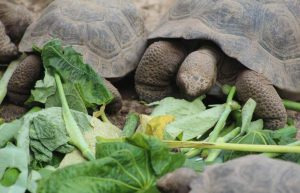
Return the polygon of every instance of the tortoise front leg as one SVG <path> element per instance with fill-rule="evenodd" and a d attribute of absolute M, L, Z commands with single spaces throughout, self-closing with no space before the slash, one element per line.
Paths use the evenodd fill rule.
<path fill-rule="evenodd" d="M 217 74 L 217 64 L 220 59 L 220 55 L 217 50 L 211 47 L 203 47 L 189 54 L 184 61 L 181 66 L 178 72 L 177 77 L 177 84 L 181 90 L 187 98 L 194 98 L 203 94 L 207 93 L 216 82 Z"/>
<path fill-rule="evenodd" d="M 172 84 L 174 78 L 177 72 L 180 65 L 184 59 L 185 55 L 185 50 L 182 45 L 178 42 L 169 40 L 171 41 L 159 41 L 152 44 L 148 47 L 137 68 L 135 76 L 135 87 L 140 99 L 150 102 L 163 99 L 165 97 L 169 96 L 173 93 Z"/>
<path fill-rule="evenodd" d="M 272 129 L 276 129 L 284 127 L 287 120 L 287 113 L 280 97 L 270 81 L 266 79 L 263 75 L 251 70 L 245 70 L 241 72 L 237 79 L 236 85 L 238 98 L 243 102 L 246 102 L 250 98 L 254 99 L 258 103 L 255 111 L 256 116 L 264 120 L 265 128 Z"/>

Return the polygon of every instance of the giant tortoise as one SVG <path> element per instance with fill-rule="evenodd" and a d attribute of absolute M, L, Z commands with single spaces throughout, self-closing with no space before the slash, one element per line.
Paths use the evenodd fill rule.
<path fill-rule="evenodd" d="M 300 192 L 300 187 L 298 183 L 300 178 L 300 166 L 294 163 L 285 161 L 272 159 L 256 155 L 250 155 L 226 162 L 227 163 L 209 166 L 198 176 L 193 170 L 185 168 L 181 168 L 173 172 L 166 175 L 159 180 L 157 184 L 158 188 L 164 193 L 296 193 Z"/>
<path fill-rule="evenodd" d="M 257 1 L 249 0 L 178 0 L 169 11 L 155 30 L 149 35 L 149 42 L 153 42 L 147 49 L 137 68 L 135 76 L 135 84 L 136 90 L 142 100 L 149 101 L 159 100 L 164 97 L 171 95 L 174 90 L 172 86 L 175 79 L 178 87 L 188 98 L 195 97 L 206 93 L 214 86 L 217 78 L 219 83 L 227 83 L 236 84 L 238 97 L 242 101 L 246 101 L 251 97 L 257 102 L 256 115 L 265 120 L 265 127 L 274 129 L 284 126 L 288 117 L 280 97 L 296 100 L 300 100 L 300 2 L 296 0 L 261 0 Z"/>
<path fill-rule="evenodd" d="M 39 18 L 28 27 L 19 45 L 19 50 L 23 52 L 31 52 L 33 45 L 41 47 L 52 38 L 57 38 L 61 40 L 64 45 L 72 45 L 72 47 L 83 55 L 84 61 L 92 66 L 97 73 L 103 77 L 115 80 L 123 77 L 131 72 L 135 69 L 146 46 L 146 39 L 145 30 L 142 17 L 132 2 L 128 0 L 118 1 L 120 0 L 92 0 L 88 1 L 82 0 L 54 0 L 48 7 L 44 9 Z M 11 83 L 9 89 L 9 94 L 15 102 L 20 96 L 16 97 L 18 93 L 21 95 L 28 91 L 19 92 L 25 88 L 21 87 L 16 89 L 18 85 Z M 120 96 L 116 89 L 106 81 L 107 86 L 112 90 L 113 94 L 117 97 L 118 101 L 117 109 L 120 109 Z M 13 77 L 19 76 L 16 72 Z M 27 68 L 23 66 L 23 69 Z"/>

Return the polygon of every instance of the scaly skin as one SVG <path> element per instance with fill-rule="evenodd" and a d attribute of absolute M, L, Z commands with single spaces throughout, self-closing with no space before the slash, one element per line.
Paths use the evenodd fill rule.
<path fill-rule="evenodd" d="M 142 100 L 149 102 L 159 100 L 167 96 L 172 95 L 173 91 L 172 85 L 172 81 L 176 75 L 179 67 L 185 57 L 185 51 L 182 45 L 176 42 L 160 41 L 152 44 L 146 51 L 137 68 L 135 76 L 135 84 L 136 90 Z"/>
<path fill-rule="evenodd" d="M 0 57 L 0 63 L 8 63 L 12 60 L 16 58 L 17 58 L 18 54 L 18 50 L 16 46 L 11 41 L 9 37 L 6 33 L 5 28 L 2 22 L 0 21 Z"/>
<path fill-rule="evenodd" d="M 219 59 L 223 55 L 217 51 L 219 50 L 208 47 L 204 47 L 191 53 L 185 58 L 184 46 L 179 44 L 178 42 L 158 41 L 149 46 L 138 66 L 135 76 L 135 82 L 136 90 L 141 99 L 149 102 L 158 100 L 171 95 L 173 91 L 171 86 L 177 74 L 177 83 L 186 98 L 196 97 L 208 92 L 215 83 L 217 73 L 223 73 L 217 71 L 216 66 L 220 66 L 224 60 L 228 62 L 232 60 Z M 239 66 L 239 75 L 236 82 L 238 97 L 242 102 L 246 102 L 249 98 L 253 98 L 257 103 L 257 107 L 255 113 L 259 118 L 263 118 L 265 122 L 265 127 L 271 129 L 275 129 L 283 127 L 287 119 L 287 114 L 280 97 L 271 83 L 262 75 L 250 70 L 240 70 Z"/>
<path fill-rule="evenodd" d="M 36 81 L 40 79 L 41 78 L 42 66 L 41 60 L 39 56 L 33 55 L 29 55 L 19 64 L 17 68 L 14 72 L 8 84 L 8 96 L 9 100 L 15 104 L 22 104 L 26 101 L 30 94 L 31 89 L 34 87 Z"/>

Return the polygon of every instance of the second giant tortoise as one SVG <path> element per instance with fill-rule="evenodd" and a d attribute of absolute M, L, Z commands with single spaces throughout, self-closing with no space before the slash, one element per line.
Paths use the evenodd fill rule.
<path fill-rule="evenodd" d="M 173 172 L 166 175 L 159 180 L 157 184 L 158 188 L 164 193 L 296 193 L 300 192 L 299 182 L 300 174 L 300 165 L 291 162 L 267 158 L 262 156 L 251 155 L 229 161 L 225 163 L 209 166 L 198 176 L 193 170 L 185 168 L 181 168 Z"/>
<path fill-rule="evenodd" d="M 39 18 L 28 27 L 19 46 L 20 51 L 25 52 L 31 52 L 33 45 L 41 47 L 52 38 L 57 38 L 62 40 L 63 45 L 72 45 L 73 48 L 82 54 L 85 62 L 91 65 L 98 74 L 105 78 L 118 79 L 123 77 L 131 72 L 135 69 L 146 46 L 146 39 L 144 26 L 142 17 L 132 2 L 128 0 L 118 1 L 120 0 L 92 0 L 88 1 L 82 0 L 55 0 L 42 12 Z M 120 99 L 120 96 L 116 89 L 106 82 L 115 96 Z M 17 77 L 16 73 L 14 76 Z"/>
<path fill-rule="evenodd" d="M 148 101 L 159 100 L 173 93 L 172 83 L 174 79 L 182 92 L 189 98 L 198 96 L 208 92 L 215 85 L 216 79 L 221 83 L 229 83 L 236 84 L 238 97 L 242 101 L 246 101 L 251 97 L 257 102 L 256 115 L 264 119 L 266 128 L 278 128 L 284 126 L 288 117 L 280 96 L 300 101 L 300 2 L 296 0 L 262 0 L 258 1 L 246 0 L 235 1 L 231 0 L 178 0 L 162 20 L 158 27 L 149 35 L 149 40 L 153 42 L 147 49 L 136 70 L 135 81 L 136 90 L 141 99 Z"/>

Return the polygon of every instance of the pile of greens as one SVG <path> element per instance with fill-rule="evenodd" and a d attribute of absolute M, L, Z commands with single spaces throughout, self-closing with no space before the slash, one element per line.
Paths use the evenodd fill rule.
<path fill-rule="evenodd" d="M 256 102 L 250 99 L 242 106 L 234 100 L 235 92 L 235 87 L 229 87 L 226 103 L 213 105 L 208 107 L 203 103 L 204 95 L 192 101 L 168 97 L 148 105 L 154 108 L 151 115 L 132 113 L 128 114 L 124 128 L 120 129 L 109 122 L 104 112 L 105 107 L 114 97 L 104 85 L 103 81 L 91 67 L 83 62 L 82 56 L 71 47 L 62 47 L 61 42 L 55 39 L 45 44 L 43 48 L 33 47 L 41 56 L 44 68 L 44 79 L 37 81 L 27 104 L 41 104 L 45 108 L 34 107 L 22 118 L 0 125 L 0 192 L 22 193 L 26 192 L 37 193 L 92 193 L 96 192 L 129 193 L 135 192 L 144 193 L 158 193 L 156 182 L 158 178 L 180 167 L 188 167 L 201 172 L 207 164 L 219 163 L 252 153 L 259 153 L 269 157 L 275 157 L 300 163 L 300 142 L 295 139 L 297 130 L 291 121 L 284 128 L 274 131 L 264 129 L 263 120 L 254 118 Z M 22 56 L 19 60 L 11 63 L 0 82 L 0 86 L 4 92 L 0 94 L 0 102 L 4 99 L 8 81 L 17 65 L 26 56 Z M 299 104 L 289 101 L 283 101 L 287 107 L 298 110 Z M 92 117 L 88 112 L 94 112 Z"/>
<path fill-rule="evenodd" d="M 294 153 L 300 153 L 300 141 L 296 140 L 297 129 L 293 123 L 287 125 L 283 128 L 275 131 L 264 129 L 263 119 L 254 119 L 253 115 L 256 107 L 256 102 L 251 98 L 242 106 L 233 100 L 236 91 L 235 87 L 230 87 L 228 94 L 226 104 L 214 105 L 208 110 L 202 102 L 203 96 L 198 98 L 191 102 L 185 100 L 169 97 L 148 105 L 155 106 L 148 123 L 156 117 L 165 116 L 174 116 L 175 120 L 168 124 L 164 128 L 164 135 L 162 138 L 171 148 L 181 148 L 182 152 L 185 153 L 186 157 L 192 160 L 205 160 L 201 162 L 207 164 L 223 162 L 232 159 L 254 153 L 263 153 L 264 156 L 272 157 L 276 157 L 300 163 L 300 156 Z M 292 104 L 298 105 L 296 102 Z"/>
<path fill-rule="evenodd" d="M 65 154 L 72 152 L 75 147 L 80 150 L 81 154 L 88 160 L 95 160 L 93 148 L 85 139 L 85 135 L 89 133 L 97 133 L 106 132 L 105 136 L 112 136 L 119 135 L 119 129 L 109 123 L 97 119 L 88 115 L 88 109 L 96 110 L 100 105 L 104 106 L 109 103 L 113 99 L 112 95 L 104 85 L 103 81 L 91 67 L 83 62 L 82 56 L 71 47 L 62 47 L 61 42 L 55 39 L 46 43 L 42 49 L 34 48 L 40 53 L 45 71 L 44 79 L 37 82 L 28 103 L 37 102 L 44 104 L 45 110 L 35 107 L 20 119 L 0 125 L 0 153 L 1 157 L 0 176 L 0 192 L 9 192 L 20 193 L 25 192 L 26 189 L 32 192 L 36 192 L 36 180 L 41 178 L 41 174 L 36 171 L 42 169 L 48 165 L 57 167 L 62 160 Z M 8 82 L 19 62 L 27 56 L 23 55 L 20 59 L 11 63 L 0 81 L 0 86 L 2 88 L 1 99 L 1 103 L 6 94 Z M 103 131 L 99 132 L 94 129 L 98 127 L 104 127 Z"/>

